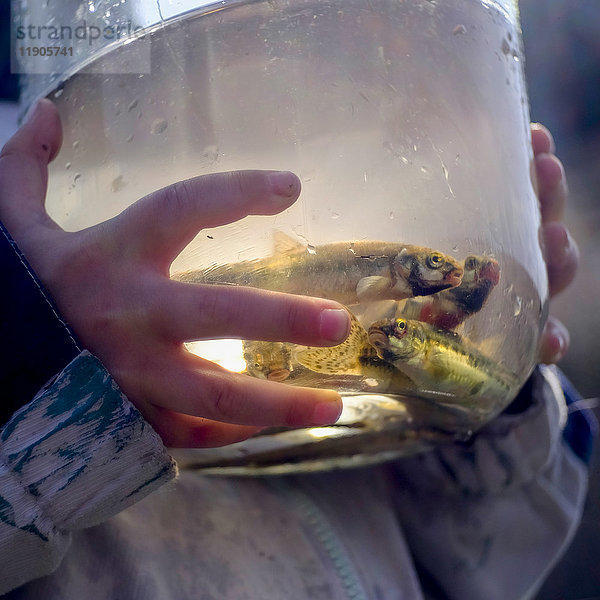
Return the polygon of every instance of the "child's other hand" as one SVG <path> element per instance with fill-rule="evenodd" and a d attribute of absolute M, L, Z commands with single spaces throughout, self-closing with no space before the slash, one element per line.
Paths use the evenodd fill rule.
<path fill-rule="evenodd" d="M 102 361 L 124 392 L 169 445 L 191 447 L 220 445 L 244 439 L 263 426 L 302 426 L 334 423 L 341 410 L 341 398 L 335 391 L 294 387 L 230 372 L 185 350 L 184 341 L 222 337 L 286 341 L 308 345 L 331 345 L 342 342 L 349 330 L 348 313 L 336 302 L 233 286 L 195 285 L 172 281 L 169 276 L 170 263 L 200 229 L 229 223 L 250 214 L 271 215 L 288 208 L 299 196 L 301 182 L 291 173 L 249 171 L 209 175 L 175 184 L 144 198 L 113 219 L 79 232 L 67 233 L 48 217 L 44 206 L 48 174 L 47 165 L 59 152 L 62 135 L 57 111 L 50 101 L 41 101 L 17 134 L 5 145 L 0 158 L 0 216 L 84 346 Z"/>
<path fill-rule="evenodd" d="M 555 147 L 553 139 L 549 131 L 541 125 L 533 124 L 531 128 L 535 165 L 539 189 L 538 193 L 542 216 L 542 238 L 545 245 L 545 255 L 548 272 L 550 295 L 552 297 L 567 287 L 574 279 L 579 260 L 579 252 L 576 244 L 563 223 L 564 209 L 568 194 L 566 179 L 562 164 L 555 155 Z M 549 317 L 543 333 L 540 351 L 540 361 L 546 363 L 556 363 L 563 357 L 569 346 L 569 332 L 562 323 L 553 317 Z"/>

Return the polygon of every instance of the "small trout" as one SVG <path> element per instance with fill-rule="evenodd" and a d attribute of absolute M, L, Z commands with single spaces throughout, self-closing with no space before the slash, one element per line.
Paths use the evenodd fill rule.
<path fill-rule="evenodd" d="M 349 335 L 342 344 L 331 347 L 304 347 L 296 352 L 295 357 L 298 363 L 315 372 L 323 374 L 340 375 L 355 375 L 371 379 L 377 382 L 378 391 L 391 389 L 413 389 L 414 385 L 411 379 L 393 365 L 381 359 L 369 340 L 367 332 L 351 312 L 351 329 Z"/>
<path fill-rule="evenodd" d="M 398 318 L 373 323 L 368 329 L 368 339 L 380 358 L 394 365 L 411 379 L 420 390 L 446 393 L 456 397 L 456 401 L 484 399 L 491 401 L 504 401 L 510 398 L 516 393 L 518 384 L 515 376 L 503 366 L 484 355 L 461 338 L 458 334 L 437 328 L 427 323 Z"/>
<path fill-rule="evenodd" d="M 452 257 L 429 248 L 405 244 L 374 241 L 337 242 L 310 249 L 294 242 L 290 245 L 288 237 L 280 233 L 275 255 L 271 257 L 219 266 L 177 274 L 173 277 L 182 282 L 243 285 L 271 290 L 312 296 L 335 300 L 345 305 L 381 299 L 401 299 L 432 294 L 460 285 L 464 268 Z M 282 236 L 285 241 L 283 251 L 281 242 Z"/>
<path fill-rule="evenodd" d="M 246 363 L 246 373 L 257 378 L 280 382 L 286 380 L 291 374 L 293 370 L 292 355 L 293 344 L 280 342 L 250 341 L 245 340 L 242 342 L 244 359 Z"/>
<path fill-rule="evenodd" d="M 407 319 L 414 319 L 429 323 L 443 329 L 453 329 L 465 321 L 468 317 L 481 310 L 491 292 L 500 281 L 500 268 L 498 262 L 492 257 L 471 255 L 464 260 L 464 274 L 460 285 L 425 298 L 408 299 L 403 305 L 399 306 L 397 315 Z"/>

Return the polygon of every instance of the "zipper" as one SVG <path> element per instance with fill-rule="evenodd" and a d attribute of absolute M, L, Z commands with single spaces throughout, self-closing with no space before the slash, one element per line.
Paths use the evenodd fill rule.
<path fill-rule="evenodd" d="M 270 480 L 273 486 L 280 493 L 286 496 L 287 500 L 295 507 L 318 541 L 330 559 L 341 582 L 348 600 L 369 600 L 358 573 L 346 550 L 340 540 L 333 526 L 325 513 L 309 494 L 302 490 L 290 480 L 281 478 L 274 478 Z"/>

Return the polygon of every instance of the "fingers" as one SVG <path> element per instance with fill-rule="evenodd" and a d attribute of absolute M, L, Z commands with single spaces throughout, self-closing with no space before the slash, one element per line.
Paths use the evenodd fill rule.
<path fill-rule="evenodd" d="M 548 364 L 553 364 L 559 362 L 567 352 L 570 341 L 570 337 L 567 329 L 562 323 L 553 317 L 549 317 L 543 332 L 540 346 L 539 357 L 540 362 Z"/>
<path fill-rule="evenodd" d="M 542 219 L 544 223 L 562 220 L 568 191 L 564 169 L 561 163 L 555 155 L 555 142 L 549 130 L 542 125 L 537 123 L 531 125 L 531 136 L 534 155 L 536 173 L 539 187 L 538 193 L 541 207 Z"/>
<path fill-rule="evenodd" d="M 543 223 L 562 220 L 564 216 L 564 211 L 568 192 L 565 174 L 562 164 L 554 154 L 540 154 L 535 157 L 535 164 L 538 182 L 538 193 L 542 218 Z"/>
<path fill-rule="evenodd" d="M 268 171 L 236 171 L 201 176 L 174 184 L 150 195 L 133 205 L 117 218 L 121 237 L 136 246 L 132 248 L 155 262 L 164 270 L 201 229 L 215 227 L 236 221 L 248 215 L 273 215 L 287 208 L 297 199 L 300 192 L 300 180 L 290 172 Z"/>
<path fill-rule="evenodd" d="M 538 191 L 543 222 L 559 221 L 563 219 L 565 205 L 568 194 L 566 179 L 562 164 L 554 154 L 555 150 L 555 144 L 551 134 L 542 124 L 532 124 L 531 129 L 534 158 L 539 190 Z"/>
<path fill-rule="evenodd" d="M 545 257 L 548 273 L 550 296 L 554 296 L 567 287 L 574 279 L 579 261 L 579 251 L 577 246 L 562 223 L 555 222 L 546 224 L 542 229 L 543 242 L 545 250 Z"/>
<path fill-rule="evenodd" d="M 577 246 L 562 223 L 568 192 L 567 182 L 562 164 L 554 154 L 555 148 L 554 141 L 549 131 L 540 124 L 532 124 L 532 141 L 538 186 L 538 191 L 542 220 L 542 228 L 541 235 L 544 248 L 549 280 L 550 295 L 554 296 L 568 286 L 574 279 L 579 259 L 579 252 Z"/>
<path fill-rule="evenodd" d="M 534 156 L 544 153 L 555 153 L 555 145 L 553 137 L 549 130 L 546 127 L 539 123 L 531 123 L 531 137 Z"/>
<path fill-rule="evenodd" d="M 161 353 L 159 359 L 149 355 L 143 367 L 143 373 L 117 373 L 116 378 L 123 390 L 127 389 L 137 406 L 142 398 L 144 404 L 152 404 L 183 414 L 236 425 L 255 426 L 285 426 L 292 427 L 331 424 L 338 418 L 342 408 L 340 394 L 331 390 L 304 388 L 260 380 L 242 374 L 232 373 L 181 348 Z"/>
<path fill-rule="evenodd" d="M 53 104 L 47 100 L 40 100 L 27 117 L 26 122 L 6 144 L 0 154 L 0 180 L 2 184 L 0 191 L 0 216 L 13 235 L 19 236 L 21 231 L 27 231 L 38 222 L 55 227 L 45 212 L 44 204 L 48 175 L 47 165 L 58 153 L 62 140 L 62 132 L 59 115 Z"/>
<path fill-rule="evenodd" d="M 166 446 L 173 448 L 199 448 L 218 447 L 245 440 L 259 431 L 261 427 L 255 427 L 222 423 L 202 418 L 186 415 L 153 405 L 143 406 L 141 410 L 144 417 L 161 437 Z"/>
<path fill-rule="evenodd" d="M 180 342 L 202 339 L 233 337 L 252 340 L 287 341 L 304 345 L 332 345 L 341 343 L 349 334 L 350 322 L 348 312 L 337 302 L 250 288 L 231 286 L 191 284 L 162 280 L 153 292 L 153 313 L 151 317 L 154 329 L 167 339 Z"/>

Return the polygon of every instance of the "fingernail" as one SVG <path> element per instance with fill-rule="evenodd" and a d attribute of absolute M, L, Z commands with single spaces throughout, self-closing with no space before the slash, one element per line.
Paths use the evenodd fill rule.
<path fill-rule="evenodd" d="M 300 186 L 300 182 L 297 176 L 291 172 L 283 171 L 276 171 L 278 172 L 273 172 L 268 175 L 268 179 L 274 194 L 285 198 L 289 198 L 299 194 Z"/>
<path fill-rule="evenodd" d="M 328 341 L 340 343 L 344 341 L 348 335 L 349 331 L 349 319 L 348 312 L 343 309 L 326 309 L 321 312 L 320 319 L 320 334 L 323 339 Z"/>
<path fill-rule="evenodd" d="M 553 364 L 558 362 L 564 357 L 568 350 L 570 341 L 569 333 L 566 327 L 559 321 L 550 317 L 546 325 L 543 337 L 543 341 L 541 351 L 541 361 L 548 364 Z"/>
<path fill-rule="evenodd" d="M 340 416 L 342 408 L 341 403 L 337 402 L 323 402 L 316 405 L 313 411 L 311 422 L 315 425 L 327 425 L 335 423 Z"/>
<path fill-rule="evenodd" d="M 571 238 L 567 230 L 562 224 L 556 223 L 552 223 L 545 227 L 546 258 L 548 265 L 554 268 L 560 268 L 566 265 L 570 259 L 572 244 Z"/>
<path fill-rule="evenodd" d="M 558 337 L 558 346 L 555 354 L 555 358 L 554 362 L 560 362 L 567 352 L 569 343 L 565 335 L 559 334 Z"/>

